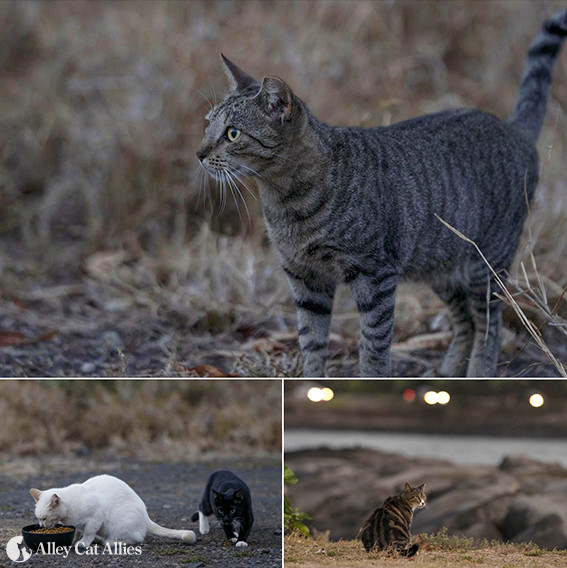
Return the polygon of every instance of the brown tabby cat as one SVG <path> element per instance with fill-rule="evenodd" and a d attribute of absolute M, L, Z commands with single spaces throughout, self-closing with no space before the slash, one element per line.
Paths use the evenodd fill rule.
<path fill-rule="evenodd" d="M 415 509 L 423 508 L 426 502 L 425 483 L 415 488 L 406 482 L 403 490 L 400 494 L 387 498 L 383 505 L 374 511 L 361 530 L 360 537 L 367 552 L 374 551 L 383 551 L 395 552 L 408 557 L 414 556 L 419 548 L 418 544 L 411 545 L 410 534 L 410 528 Z"/>

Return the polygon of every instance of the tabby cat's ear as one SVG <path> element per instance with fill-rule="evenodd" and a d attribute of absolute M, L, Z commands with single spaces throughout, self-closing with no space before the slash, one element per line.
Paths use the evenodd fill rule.
<path fill-rule="evenodd" d="M 411 485 L 407 482 L 406 481 L 404 488 L 405 491 L 410 491 L 412 489 Z"/>
<path fill-rule="evenodd" d="M 419 488 L 420 490 L 424 490 L 426 486 L 426 483 L 423 483 Z"/>
<path fill-rule="evenodd" d="M 223 62 L 223 68 L 225 73 L 229 80 L 231 90 L 243 90 L 251 86 L 259 86 L 259 83 L 233 63 L 221 53 L 221 58 Z"/>
<path fill-rule="evenodd" d="M 291 90 L 287 84 L 281 79 L 275 76 L 268 76 L 263 79 L 261 89 L 258 95 L 264 102 L 269 113 L 275 118 L 281 119 L 282 124 L 284 120 L 289 120 L 291 116 L 293 108 L 293 95 Z"/>
<path fill-rule="evenodd" d="M 39 489 L 33 488 L 31 490 L 30 488 L 30 493 L 35 501 L 37 502 L 39 499 L 42 493 Z"/>

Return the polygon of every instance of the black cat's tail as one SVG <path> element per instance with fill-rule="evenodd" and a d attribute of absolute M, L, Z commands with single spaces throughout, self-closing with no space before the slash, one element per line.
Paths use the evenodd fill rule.
<path fill-rule="evenodd" d="M 191 520 L 192 522 L 196 522 L 199 518 L 199 513 L 197 512 L 192 515 Z"/>
<path fill-rule="evenodd" d="M 567 10 L 556 14 L 550 19 L 545 22 L 541 31 L 532 43 L 528 52 L 528 58 L 519 92 L 519 97 L 513 114 L 509 121 L 523 131 L 534 143 L 538 137 L 543 124 L 551 83 L 554 64 L 567 32 Z"/>

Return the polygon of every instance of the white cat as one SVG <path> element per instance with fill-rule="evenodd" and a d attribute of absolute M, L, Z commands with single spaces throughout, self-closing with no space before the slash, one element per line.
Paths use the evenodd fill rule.
<path fill-rule="evenodd" d="M 41 526 L 52 527 L 57 524 L 72 525 L 82 534 L 79 543 L 88 548 L 95 538 L 105 543 L 124 542 L 128 544 L 137 544 L 142 542 L 147 534 L 178 539 L 192 543 L 197 539 L 192 530 L 175 530 L 162 527 L 149 518 L 145 504 L 129 485 L 117 478 L 109 475 L 100 475 L 91 478 L 81 484 L 73 484 L 67 487 L 50 489 L 43 491 L 34 488 L 29 491 L 36 502 L 35 513 Z"/>

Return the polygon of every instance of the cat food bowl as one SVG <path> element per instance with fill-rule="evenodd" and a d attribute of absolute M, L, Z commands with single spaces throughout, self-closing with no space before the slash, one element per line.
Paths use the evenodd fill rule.
<path fill-rule="evenodd" d="M 37 524 L 33 524 L 22 528 L 22 532 L 25 543 L 31 550 L 36 551 L 42 542 L 45 551 L 47 552 L 48 543 L 53 543 L 53 546 L 71 546 L 75 536 L 75 527 L 71 526 L 57 525 L 51 528 L 44 528 Z"/>

